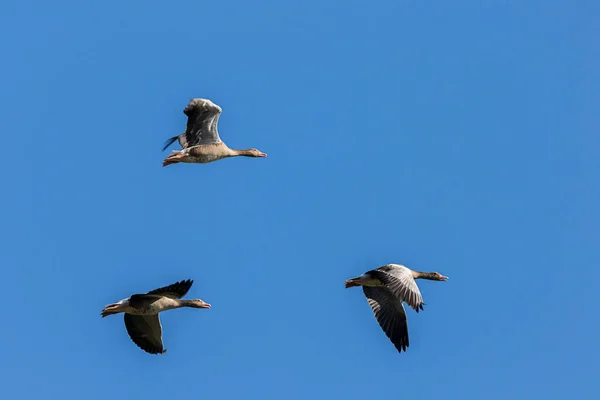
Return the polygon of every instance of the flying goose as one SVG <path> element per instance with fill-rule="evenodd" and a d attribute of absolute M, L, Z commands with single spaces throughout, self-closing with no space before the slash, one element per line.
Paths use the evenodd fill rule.
<path fill-rule="evenodd" d="M 222 111 L 222 108 L 207 99 L 193 98 L 185 108 L 184 112 L 188 117 L 187 126 L 185 132 L 166 141 L 163 151 L 177 139 L 183 150 L 176 150 L 162 162 L 164 166 L 181 162 L 188 163 L 207 163 L 229 157 L 241 156 L 254 157 L 266 157 L 267 155 L 254 148 L 243 150 L 235 150 L 228 148 L 226 144 L 220 139 L 217 128 L 218 121 Z"/>
<path fill-rule="evenodd" d="M 163 311 L 182 307 L 203 308 L 210 308 L 210 304 L 199 299 L 189 300 L 178 300 L 190 290 L 194 280 L 184 280 L 168 286 L 153 290 L 145 294 L 135 294 L 130 297 L 108 305 L 103 309 L 101 314 L 102 318 L 113 314 L 124 313 L 124 320 L 126 329 L 132 341 L 143 350 L 151 354 L 163 354 L 167 350 L 163 349 L 162 336 L 162 328 L 158 314 Z"/>
<path fill-rule="evenodd" d="M 449 278 L 437 272 L 424 272 L 414 271 L 400 264 L 389 264 L 378 268 L 371 270 L 360 276 L 345 281 L 345 288 L 361 286 L 369 304 L 380 326 L 399 352 L 405 351 L 409 346 L 408 330 L 405 310 L 402 303 L 405 302 L 417 312 L 423 309 L 423 300 L 415 279 L 423 279 L 441 281 L 445 281 Z"/>

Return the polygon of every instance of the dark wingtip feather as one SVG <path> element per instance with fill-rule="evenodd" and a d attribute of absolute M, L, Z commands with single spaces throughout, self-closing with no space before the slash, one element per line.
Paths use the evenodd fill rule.
<path fill-rule="evenodd" d="M 194 281 L 190 279 L 182 280 L 166 286 L 149 291 L 147 294 L 169 295 L 169 293 L 178 296 L 175 298 L 180 298 L 186 295 L 192 285 Z M 130 299 L 131 302 L 131 296 Z"/>
<path fill-rule="evenodd" d="M 409 338 L 407 330 L 405 332 L 399 331 L 401 332 L 396 332 L 390 336 L 390 338 L 392 342 L 400 354 L 402 351 L 406 352 L 408 347 L 409 347 Z"/>
<path fill-rule="evenodd" d="M 168 288 L 172 288 L 178 292 L 179 293 L 183 293 L 183 295 L 187 294 L 187 293 L 191 287 L 194 281 L 191 279 L 185 279 L 187 280 L 182 280 L 173 284 L 168 286 Z"/>
<path fill-rule="evenodd" d="M 395 345 L 396 348 L 399 353 L 406 352 L 408 347 L 408 345 L 402 344 L 398 344 L 400 345 Z"/>
<path fill-rule="evenodd" d="M 178 283 L 178 284 L 183 285 L 189 286 L 191 288 L 192 285 L 194 281 L 191 279 L 185 279 L 187 280 L 183 280 L 179 282 Z"/>
<path fill-rule="evenodd" d="M 173 143 L 177 140 L 178 136 L 178 135 L 171 138 L 166 141 L 162 150 L 163 151 L 164 151 Z"/>

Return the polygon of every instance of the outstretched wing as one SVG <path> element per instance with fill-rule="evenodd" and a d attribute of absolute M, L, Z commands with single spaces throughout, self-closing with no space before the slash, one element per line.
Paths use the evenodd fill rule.
<path fill-rule="evenodd" d="M 388 265 L 367 272 L 372 276 L 380 280 L 385 286 L 389 288 L 394 295 L 405 302 L 417 312 L 423 309 L 423 305 L 424 303 L 420 291 L 412 275 L 411 271 L 407 268 L 399 265 L 393 266 Z"/>
<path fill-rule="evenodd" d="M 127 332 L 133 342 L 141 349 L 151 354 L 162 354 L 167 351 L 163 348 L 162 337 L 162 329 L 158 314 L 150 315 L 138 315 L 124 314 L 124 320 Z"/>
<path fill-rule="evenodd" d="M 154 294 L 163 296 L 175 299 L 181 298 L 187 294 L 193 283 L 193 280 L 187 279 L 189 280 L 183 280 L 167 286 L 150 291 L 146 294 Z"/>
<path fill-rule="evenodd" d="M 405 351 L 409 344 L 408 330 L 405 311 L 401 300 L 394 296 L 388 288 L 382 286 L 378 287 L 362 286 L 365 295 L 372 309 L 376 319 L 382 329 L 399 352 Z"/>
<path fill-rule="evenodd" d="M 218 132 L 217 127 L 218 122 L 222 109 L 211 101 L 207 99 L 195 98 L 190 100 L 189 104 L 185 107 L 184 112 L 188 117 L 187 125 L 185 133 L 179 136 L 179 142 L 183 148 L 187 148 L 199 145 L 213 144 L 221 142 Z"/>

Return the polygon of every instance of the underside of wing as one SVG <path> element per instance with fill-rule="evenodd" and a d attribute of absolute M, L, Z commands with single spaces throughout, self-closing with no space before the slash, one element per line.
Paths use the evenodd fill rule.
<path fill-rule="evenodd" d="M 221 108 L 209 100 L 196 98 L 191 100 L 184 110 L 184 112 L 188 117 L 187 125 L 184 138 L 179 140 L 183 148 L 201 145 L 213 144 L 221 142 L 217 128 L 218 122 L 221 112 Z"/>
<path fill-rule="evenodd" d="M 405 351 L 409 346 L 408 328 L 404 308 L 401 301 L 397 297 L 392 294 L 390 290 L 385 287 L 377 287 L 363 286 L 363 291 L 379 325 L 399 352 Z"/>
<path fill-rule="evenodd" d="M 136 345 L 143 350 L 151 354 L 162 354 L 167 351 L 163 348 L 162 337 L 162 330 L 158 314 L 150 315 L 137 315 L 125 314 L 124 317 L 125 326 L 129 336 Z"/>
<path fill-rule="evenodd" d="M 378 279 L 386 286 L 390 289 L 393 294 L 406 303 L 417 312 L 423 309 L 423 300 L 419 289 L 409 270 L 407 274 L 402 270 L 395 270 L 383 271 L 381 268 L 367 272 L 372 276 Z"/>
<path fill-rule="evenodd" d="M 175 299 L 181 298 L 187 294 L 193 283 L 193 280 L 187 279 L 189 280 L 183 280 L 175 283 L 168 286 L 156 289 L 148 292 L 148 294 L 154 294 L 163 296 Z"/>

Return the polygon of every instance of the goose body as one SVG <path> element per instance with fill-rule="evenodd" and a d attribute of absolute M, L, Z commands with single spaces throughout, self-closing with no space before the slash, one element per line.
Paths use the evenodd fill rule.
<path fill-rule="evenodd" d="M 424 272 L 414 271 L 400 264 L 387 264 L 387 265 L 368 271 L 362 275 L 345 281 L 345 287 L 362 286 L 364 293 L 377 321 L 384 332 L 399 352 L 405 351 L 409 346 L 409 340 L 406 314 L 403 303 L 406 303 L 417 312 L 423 309 L 423 300 L 419 289 L 416 283 L 415 279 L 423 279 L 445 281 L 449 278 L 436 272 Z"/>
<path fill-rule="evenodd" d="M 174 151 L 163 162 L 163 166 L 181 162 L 186 163 L 207 163 L 230 157 L 242 156 L 253 157 L 266 157 L 267 155 L 254 148 L 243 150 L 234 150 L 229 148 L 219 137 L 217 126 L 222 110 L 219 106 L 207 99 L 195 98 L 190 100 L 189 104 L 185 107 L 184 112 L 188 118 L 186 132 L 168 139 L 164 147 L 163 151 L 169 146 L 177 140 L 183 149 Z"/>
<path fill-rule="evenodd" d="M 162 354 L 166 352 L 163 346 L 162 337 L 162 327 L 158 313 L 180 307 L 205 308 L 210 308 L 210 304 L 199 299 L 189 300 L 180 300 L 189 290 L 194 281 L 184 280 L 165 287 L 153 290 L 145 294 L 135 294 L 118 302 L 108 305 L 103 309 L 101 314 L 103 318 L 109 315 L 124 313 L 124 320 L 126 329 L 132 341 L 143 350 L 151 354 Z"/>
<path fill-rule="evenodd" d="M 167 297 L 161 297 L 157 295 L 133 295 L 134 300 L 130 301 L 131 297 L 122 300 L 112 305 L 116 305 L 120 312 L 133 315 L 155 315 L 161 312 L 181 307 L 181 301 Z M 104 313 L 108 315 L 116 313 L 109 311 Z"/>

